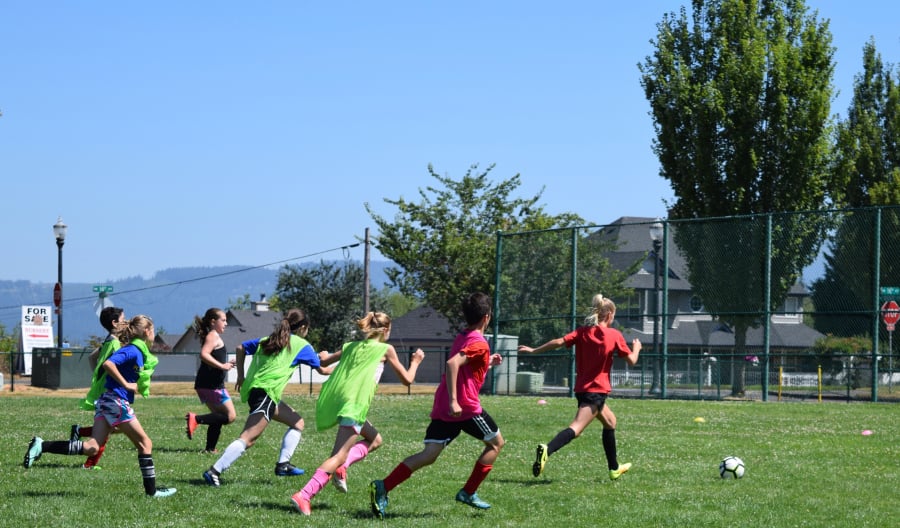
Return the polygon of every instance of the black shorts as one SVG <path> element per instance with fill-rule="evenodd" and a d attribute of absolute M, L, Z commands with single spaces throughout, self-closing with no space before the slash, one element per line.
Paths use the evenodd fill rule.
<path fill-rule="evenodd" d="M 277 408 L 277 404 L 273 401 L 263 389 L 257 388 L 252 388 L 248 395 L 248 402 L 250 410 L 249 415 L 260 413 L 264 416 L 267 421 L 271 422 Z"/>
<path fill-rule="evenodd" d="M 488 442 L 499 434 L 499 427 L 485 410 L 482 413 L 469 419 L 460 421 L 448 421 L 433 419 L 426 430 L 424 443 L 439 443 L 446 446 L 454 440 L 461 432 L 465 432 L 469 435 L 477 439 Z"/>
<path fill-rule="evenodd" d="M 598 412 L 602 411 L 604 405 L 605 405 L 608 394 L 606 393 L 596 393 L 582 392 L 580 393 L 575 393 L 579 408 L 586 405 L 591 405 L 596 406 Z"/>

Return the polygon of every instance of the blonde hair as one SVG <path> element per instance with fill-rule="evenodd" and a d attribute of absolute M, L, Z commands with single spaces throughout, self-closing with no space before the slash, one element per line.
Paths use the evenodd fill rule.
<path fill-rule="evenodd" d="M 138 315 L 116 327 L 115 334 L 118 339 L 123 343 L 129 343 L 135 339 L 140 339 L 147 341 L 150 331 L 154 326 L 152 319 L 148 316 L 144 315 Z"/>
<path fill-rule="evenodd" d="M 391 320 L 390 316 L 382 312 L 370 312 L 357 321 L 357 326 L 364 335 L 366 339 L 371 339 L 377 337 L 383 339 L 384 335 L 391 330 Z"/>
<path fill-rule="evenodd" d="M 610 314 L 615 314 L 616 308 L 615 304 L 611 299 L 602 297 L 602 294 L 596 294 L 592 299 L 592 306 L 590 314 L 586 317 L 584 322 L 586 326 L 596 326 L 601 322 L 607 319 Z"/>

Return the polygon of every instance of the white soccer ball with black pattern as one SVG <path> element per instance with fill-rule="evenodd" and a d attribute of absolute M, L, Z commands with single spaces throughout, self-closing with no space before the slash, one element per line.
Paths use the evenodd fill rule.
<path fill-rule="evenodd" d="M 727 456 L 720 462 L 719 471 L 721 478 L 726 479 L 738 479 L 743 477 L 745 472 L 745 466 L 743 460 L 735 456 Z"/>

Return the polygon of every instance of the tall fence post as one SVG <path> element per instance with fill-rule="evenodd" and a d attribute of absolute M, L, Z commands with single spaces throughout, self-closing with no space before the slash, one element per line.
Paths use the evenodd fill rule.
<path fill-rule="evenodd" d="M 880 320 L 879 314 L 880 306 L 880 273 L 882 209 L 877 207 L 875 214 L 873 241 L 874 250 L 873 275 L 872 330 L 873 339 L 872 348 L 872 386 L 871 399 L 874 403 L 878 401 L 878 359 Z"/>
<path fill-rule="evenodd" d="M 764 311 L 763 342 L 762 386 L 762 401 L 768 401 L 768 390 L 769 386 L 768 382 L 769 362 L 770 336 L 771 314 L 771 293 L 772 271 L 772 213 L 766 214 L 766 249 L 764 286 L 765 290 L 764 295 L 764 300 L 765 304 Z"/>

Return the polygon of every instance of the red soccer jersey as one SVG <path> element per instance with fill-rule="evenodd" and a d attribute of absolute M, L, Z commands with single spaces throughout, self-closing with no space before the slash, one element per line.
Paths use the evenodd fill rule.
<path fill-rule="evenodd" d="M 563 337 L 566 347 L 576 346 L 576 376 L 574 392 L 610 393 L 612 389 L 610 379 L 610 373 L 615 354 L 624 357 L 631 353 L 621 332 L 615 329 L 599 326 L 586 326 L 578 328 Z"/>

